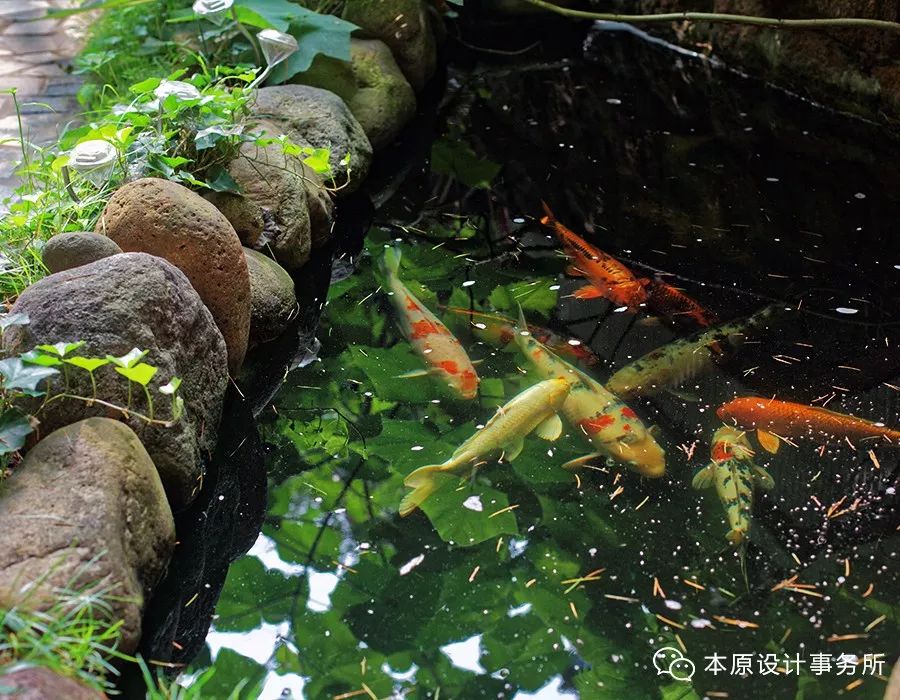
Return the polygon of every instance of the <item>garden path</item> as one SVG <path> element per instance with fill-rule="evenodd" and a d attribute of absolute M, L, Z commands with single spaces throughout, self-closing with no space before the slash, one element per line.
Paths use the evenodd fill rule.
<path fill-rule="evenodd" d="M 42 146 L 53 142 L 77 109 L 76 93 L 81 81 L 68 70 L 70 62 L 80 46 L 84 20 L 75 18 L 55 19 L 42 19 L 49 10 L 71 6 L 71 0 L 0 0 L 0 90 L 15 88 L 22 113 L 23 131 L 27 141 Z M 18 183 L 13 171 L 21 157 L 18 122 L 12 96 L 0 93 L 0 202 L 10 195 Z"/>

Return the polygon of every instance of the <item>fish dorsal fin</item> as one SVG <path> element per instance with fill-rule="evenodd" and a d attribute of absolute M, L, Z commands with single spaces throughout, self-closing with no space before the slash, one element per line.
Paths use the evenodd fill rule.
<path fill-rule="evenodd" d="M 700 490 L 712 486 L 715 474 L 716 464 L 711 462 L 711 463 L 697 472 L 694 476 L 692 482 L 692 488 Z"/>
<path fill-rule="evenodd" d="M 548 441 L 554 441 L 559 438 L 563 431 L 563 425 L 561 420 L 558 415 L 554 413 L 542 422 L 535 428 L 534 433 L 539 437 Z"/>
<path fill-rule="evenodd" d="M 574 264 L 569 264 L 565 269 L 565 274 L 571 277 L 584 277 L 585 275 L 584 271 L 579 268 Z"/>
<path fill-rule="evenodd" d="M 511 462 L 519 456 L 523 450 L 524 446 L 524 439 L 520 438 L 505 446 L 503 454 L 505 461 Z"/>
<path fill-rule="evenodd" d="M 753 474 L 756 485 L 764 490 L 770 490 L 774 488 L 775 484 L 774 480 L 770 473 L 765 468 L 753 465 Z"/>
<path fill-rule="evenodd" d="M 780 446 L 781 439 L 775 434 L 759 429 L 757 431 L 757 438 L 762 448 L 771 453 L 772 454 L 776 454 Z"/>

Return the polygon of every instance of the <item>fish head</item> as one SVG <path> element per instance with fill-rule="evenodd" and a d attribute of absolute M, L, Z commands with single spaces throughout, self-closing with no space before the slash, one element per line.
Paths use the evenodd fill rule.
<path fill-rule="evenodd" d="M 611 443 L 606 445 L 614 457 L 639 474 L 648 478 L 661 478 L 665 473 L 665 452 L 648 431 L 643 436 L 633 435 L 626 435 Z"/>
<path fill-rule="evenodd" d="M 548 404 L 555 413 L 559 411 L 572 388 L 577 381 L 577 377 L 557 377 L 552 379 L 546 380 L 547 389 L 546 398 Z"/>
<path fill-rule="evenodd" d="M 745 460 L 749 459 L 754 455 L 754 451 L 747 438 L 746 432 L 729 425 L 719 427 L 714 434 L 711 449 L 711 454 L 713 461 L 718 463 L 731 459 Z"/>

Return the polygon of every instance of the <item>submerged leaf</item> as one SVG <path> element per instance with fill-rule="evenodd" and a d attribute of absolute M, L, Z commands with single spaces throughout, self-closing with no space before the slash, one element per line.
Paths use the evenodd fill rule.
<path fill-rule="evenodd" d="M 443 540 L 462 546 L 472 546 L 503 534 L 518 534 L 518 529 L 514 513 L 509 510 L 503 511 L 510 505 L 507 496 L 499 491 L 476 483 L 471 489 L 467 486 L 460 488 L 457 479 L 448 479 L 445 484 L 423 503 L 422 508 Z M 478 497 L 483 508 L 479 511 L 466 505 L 474 496 Z"/>

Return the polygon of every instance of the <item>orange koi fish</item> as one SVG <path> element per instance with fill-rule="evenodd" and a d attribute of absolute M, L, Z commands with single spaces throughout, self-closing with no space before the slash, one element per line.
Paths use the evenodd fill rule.
<path fill-rule="evenodd" d="M 457 307 L 448 307 L 452 312 L 469 315 L 472 319 L 470 323 L 474 336 L 494 347 L 502 349 L 508 347 L 515 340 L 515 320 L 499 314 L 474 311 Z M 588 367 L 599 363 L 599 358 L 584 344 L 576 339 L 567 338 L 545 328 L 528 323 L 528 332 L 542 344 L 550 348 L 554 353 L 571 361 L 577 361 Z"/>
<path fill-rule="evenodd" d="M 541 220 L 542 224 L 552 227 L 562 243 L 566 254 L 571 258 L 567 273 L 572 275 L 585 277 L 589 283 L 573 292 L 573 297 L 580 299 L 605 298 L 617 306 L 626 307 L 633 312 L 637 311 L 639 306 L 647 301 L 648 294 L 643 285 L 628 268 L 613 257 L 590 244 L 558 221 L 546 203 L 542 203 L 546 214 Z"/>
<path fill-rule="evenodd" d="M 743 429 L 755 429 L 761 445 L 770 452 L 776 452 L 780 443 L 779 437 L 822 436 L 832 438 L 864 438 L 881 437 L 900 444 L 900 431 L 854 416 L 802 404 L 756 397 L 739 397 L 717 408 L 718 417 Z"/>
<path fill-rule="evenodd" d="M 398 274 L 401 255 L 396 248 L 388 248 L 385 252 L 382 267 L 390 297 L 402 334 L 429 367 L 429 369 L 408 373 L 404 377 L 431 375 L 438 378 L 449 387 L 454 395 L 467 400 L 476 398 L 479 379 L 472 362 L 458 340 L 443 323 L 420 302 L 399 279 Z"/>
<path fill-rule="evenodd" d="M 679 289 L 657 278 L 641 280 L 648 294 L 647 305 L 654 312 L 663 316 L 674 324 L 682 326 L 691 326 L 699 328 L 708 328 L 718 323 L 717 316 L 694 299 Z"/>

